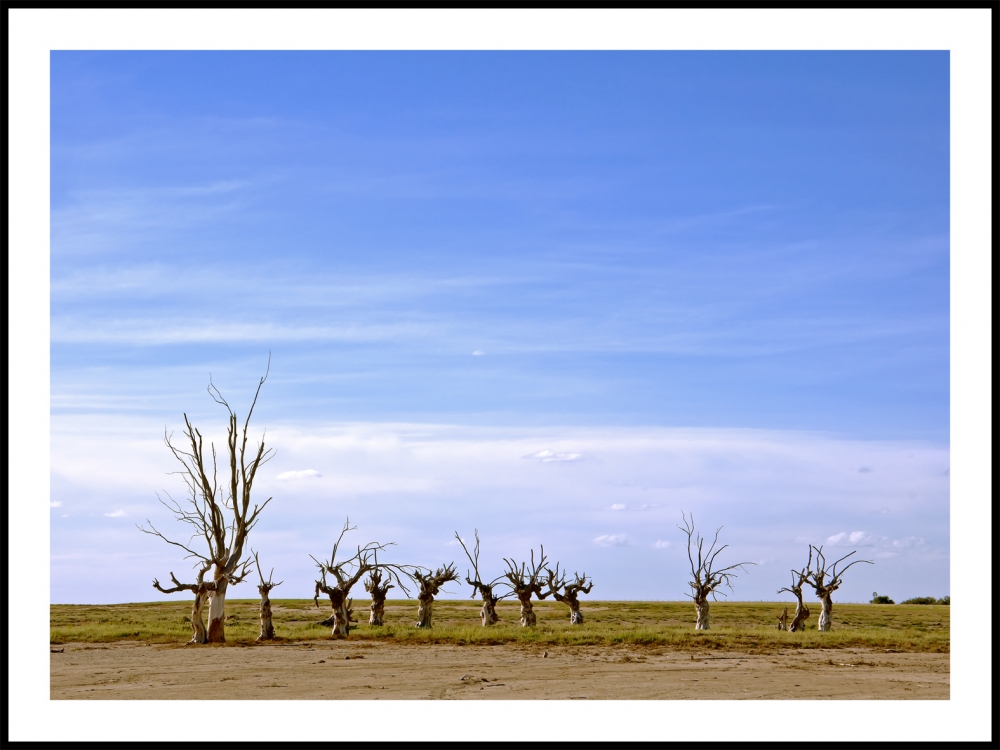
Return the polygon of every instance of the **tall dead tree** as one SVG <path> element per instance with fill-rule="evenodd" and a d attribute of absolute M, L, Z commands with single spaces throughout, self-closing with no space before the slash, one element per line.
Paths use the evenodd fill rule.
<path fill-rule="evenodd" d="M 851 562 L 838 573 L 837 565 L 856 553 L 856 550 L 835 561 L 829 570 L 821 547 L 810 546 L 810 556 L 815 550 L 817 562 L 817 569 L 811 572 L 808 580 L 821 602 L 821 610 L 818 627 L 819 631 L 829 631 L 832 627 L 832 593 L 838 589 L 842 582 L 842 575 L 853 565 L 859 563 L 874 564 L 869 560 L 856 560 Z"/>
<path fill-rule="evenodd" d="M 393 543 L 383 544 L 372 542 L 358 547 L 354 555 L 338 561 L 337 556 L 340 544 L 345 533 L 357 528 L 350 526 L 348 518 L 334 546 L 329 561 L 320 561 L 310 555 L 320 570 L 321 576 L 315 583 L 314 603 L 319 607 L 318 598 L 321 592 L 330 598 L 333 613 L 319 624 L 332 627 L 332 637 L 349 636 L 350 622 L 356 622 L 352 617 L 350 590 L 366 574 L 379 571 L 379 580 L 381 584 L 381 572 L 387 573 L 390 580 L 394 580 L 408 595 L 408 591 L 400 578 L 399 573 L 407 574 L 403 566 L 383 563 L 378 563 L 375 554 Z M 327 583 L 327 573 L 336 579 L 336 583 L 332 586 Z"/>
<path fill-rule="evenodd" d="M 560 576 L 558 562 L 555 571 L 547 570 L 547 583 L 549 591 L 557 601 L 567 604 L 570 608 L 570 624 L 582 625 L 584 620 L 578 599 L 580 593 L 589 594 L 592 589 L 593 581 L 588 582 L 586 574 L 581 575 L 574 572 L 574 583 L 567 584 L 565 570 Z"/>
<path fill-rule="evenodd" d="M 208 392 L 215 402 L 225 407 L 228 413 L 227 455 L 229 466 L 228 480 L 222 487 L 217 484 L 217 460 L 214 443 L 210 443 L 210 456 L 206 457 L 201 434 L 184 413 L 185 428 L 183 445 L 175 445 L 171 434 L 164 433 L 165 444 L 183 468 L 176 472 L 183 478 L 189 497 L 183 507 L 167 494 L 168 501 L 159 500 L 181 522 L 190 526 L 193 532 L 186 544 L 169 539 L 146 520 L 148 527 L 138 526 L 141 531 L 156 536 L 186 552 L 186 558 L 196 558 L 200 567 L 213 569 L 212 585 L 204 587 L 209 603 L 209 621 L 206 642 L 225 642 L 225 600 L 228 587 L 243 581 L 250 561 L 245 555 L 247 537 L 271 498 L 259 506 L 250 502 L 253 485 L 258 469 L 273 456 L 273 450 L 266 448 L 263 440 L 247 453 L 248 427 L 261 388 L 269 373 L 270 357 L 267 370 L 260 380 L 241 432 L 237 416 L 210 378 Z M 174 579 L 177 586 L 169 591 L 194 590 L 203 584 L 180 584 Z M 204 540 L 206 550 L 199 552 L 189 547 L 195 539 Z"/>
<path fill-rule="evenodd" d="M 545 566 L 546 558 L 543 545 L 540 549 L 540 559 L 536 565 L 532 549 L 530 554 L 531 560 L 529 569 L 528 563 L 522 562 L 519 567 L 513 559 L 503 558 L 508 569 L 505 575 L 513 593 L 518 599 L 520 603 L 520 621 L 523 628 L 536 625 L 536 618 L 531 600 L 533 594 L 541 601 L 554 592 L 551 590 L 543 592 L 541 576 Z"/>
<path fill-rule="evenodd" d="M 778 593 L 787 592 L 791 593 L 796 597 L 797 603 L 794 617 L 788 628 L 788 632 L 801 632 L 805 630 L 805 624 L 810 615 L 810 611 L 803 601 L 802 585 L 808 581 L 811 574 L 812 554 L 811 548 L 807 566 L 800 571 L 792 570 L 792 581 L 790 587 L 784 587 L 778 590 Z"/>
<path fill-rule="evenodd" d="M 211 563 L 200 569 L 195 584 L 181 584 L 171 571 L 171 579 L 175 586 L 165 590 L 157 579 L 153 579 L 153 587 L 163 593 L 167 594 L 185 590 L 194 592 L 195 597 L 192 607 L 190 619 L 193 634 L 190 642 L 200 644 L 208 642 L 208 631 L 205 625 L 203 614 L 204 606 L 210 592 L 215 591 L 215 582 L 204 582 L 204 576 L 211 568 Z"/>
<path fill-rule="evenodd" d="M 704 539 L 696 532 L 692 513 L 690 519 L 682 513 L 684 525 L 678 527 L 687 535 L 687 550 L 693 579 L 689 584 L 693 591 L 689 596 L 693 599 L 696 609 L 696 630 L 706 630 L 710 628 L 709 595 L 717 602 L 716 589 L 724 583 L 732 591 L 731 580 L 737 576 L 731 571 L 738 569 L 745 571 L 745 565 L 756 565 L 751 562 L 745 562 L 718 569 L 713 569 L 716 558 L 728 545 L 716 548 L 719 533 L 723 527 L 718 527 L 712 544 L 707 552 L 703 549 Z M 697 548 L 697 565 L 692 552 L 692 543 Z"/>
<path fill-rule="evenodd" d="M 272 618 L 272 611 L 269 596 L 269 592 L 284 582 L 273 583 L 273 567 L 266 582 L 263 577 L 258 554 L 253 552 L 254 559 L 260 580 L 258 587 L 258 591 L 261 597 L 260 610 L 260 622 L 261 628 L 257 641 L 273 640 L 274 636 L 274 630 Z"/>
<path fill-rule="evenodd" d="M 455 536 L 461 545 L 475 572 L 475 579 L 470 578 L 471 572 L 467 571 L 466 582 L 473 587 L 473 598 L 479 593 L 483 601 L 481 612 L 481 619 L 483 627 L 492 625 L 498 622 L 499 618 L 496 612 L 496 605 L 498 601 L 510 595 L 511 591 L 502 595 L 494 595 L 494 588 L 501 583 L 504 576 L 500 576 L 487 583 L 483 579 L 478 569 L 478 560 L 480 549 L 480 542 L 477 528 L 475 532 L 475 540 L 474 553 L 471 554 L 456 530 Z"/>
<path fill-rule="evenodd" d="M 420 587 L 418 598 L 418 620 L 415 627 L 422 628 L 432 628 L 432 612 L 434 597 L 439 593 L 441 586 L 448 582 L 458 580 L 455 563 L 440 567 L 432 573 L 428 568 L 425 574 L 421 568 L 415 568 L 411 575 Z"/>

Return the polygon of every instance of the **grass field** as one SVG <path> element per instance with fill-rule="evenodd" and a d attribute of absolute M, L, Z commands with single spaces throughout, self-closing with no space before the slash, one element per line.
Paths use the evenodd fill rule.
<path fill-rule="evenodd" d="M 900 652 L 949 653 L 950 607 L 941 605 L 834 604 L 834 630 L 825 633 L 815 630 L 820 604 L 810 605 L 813 614 L 804 633 L 778 632 L 773 625 L 786 603 L 726 602 L 712 603 L 712 631 L 694 631 L 694 607 L 688 602 L 587 602 L 582 608 L 587 622 L 581 626 L 570 626 L 567 606 L 554 602 L 535 603 L 538 625 L 534 628 L 520 628 L 517 602 L 501 602 L 497 609 L 502 623 L 486 629 L 479 625 L 479 604 L 475 600 L 435 602 L 433 630 L 416 629 L 416 601 L 391 601 L 386 604 L 385 627 L 368 627 L 367 601 L 358 599 L 353 606 L 358 621 L 348 640 L 378 640 L 399 643 L 439 643 L 478 645 L 510 643 L 546 645 L 614 645 L 655 646 L 686 650 L 704 649 L 766 652 L 789 648 L 877 648 Z M 168 602 L 103 605 L 50 605 L 50 642 L 56 644 L 71 642 L 108 643 L 127 641 L 182 644 L 190 639 L 189 598 Z M 274 600 L 271 605 L 278 642 L 329 639 L 331 629 L 315 624 L 330 614 L 329 605 L 318 610 L 311 600 Z M 258 600 L 227 600 L 227 643 L 239 645 L 254 642 L 258 633 Z"/>

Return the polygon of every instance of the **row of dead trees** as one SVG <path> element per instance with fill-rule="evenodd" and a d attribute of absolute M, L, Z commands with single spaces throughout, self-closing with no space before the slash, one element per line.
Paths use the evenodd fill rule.
<path fill-rule="evenodd" d="M 378 562 L 378 553 L 392 545 L 372 542 L 359 547 L 350 555 L 340 555 L 340 548 L 345 533 L 354 529 L 347 520 L 327 560 L 313 559 L 320 571 L 320 579 L 315 582 L 314 601 L 319 607 L 319 597 L 324 594 L 330 599 L 332 614 L 320 625 L 331 626 L 333 637 L 348 636 L 353 618 L 351 589 L 364 578 L 364 587 L 371 597 L 369 625 L 380 626 L 384 624 L 384 608 L 389 589 L 397 587 L 410 596 L 407 582 L 416 585 L 418 606 L 416 628 L 432 628 L 433 605 L 444 584 L 460 580 L 455 563 L 447 563 L 434 570 L 420 566 Z M 480 616 L 482 626 L 487 627 L 500 621 L 495 607 L 501 599 L 514 596 L 520 601 L 520 622 L 523 627 L 535 626 L 536 617 L 533 611 L 532 596 L 541 601 L 549 596 L 569 605 L 571 624 L 583 624 L 578 595 L 590 593 L 593 583 L 585 574 L 574 574 L 574 582 L 568 582 L 565 571 L 561 573 L 559 563 L 553 568 L 549 566 L 542 546 L 537 562 L 532 549 L 529 562 L 516 563 L 513 559 L 503 558 L 508 570 L 496 578 L 488 581 L 480 572 L 480 539 L 475 529 L 475 544 L 471 552 L 457 531 L 455 536 L 472 565 L 464 579 L 473 588 L 472 597 L 479 596 L 483 601 Z"/>
<path fill-rule="evenodd" d="M 248 449 L 248 429 L 253 410 L 269 371 L 270 357 L 267 370 L 259 382 L 249 412 L 242 423 L 210 378 L 208 392 L 228 413 L 226 460 L 229 472 L 218 482 L 219 463 L 214 444 L 205 449 L 202 435 L 185 414 L 183 440 L 177 443 L 165 430 L 164 441 L 178 463 L 188 496 L 186 504 L 177 503 L 169 494 L 159 500 L 193 533 L 185 543 L 167 537 L 148 521 L 139 529 L 185 551 L 187 559 L 195 559 L 198 572 L 194 583 L 182 583 L 170 572 L 173 587 L 165 588 L 155 578 L 152 585 L 163 594 L 189 590 L 195 594 L 191 617 L 194 643 L 225 642 L 225 601 L 228 587 L 243 581 L 254 565 L 259 579 L 261 633 L 258 640 L 273 639 L 274 631 L 269 592 L 283 582 L 273 582 L 273 568 L 265 580 L 258 553 L 248 548 L 247 538 L 271 498 L 251 505 L 251 494 L 258 469 L 274 455 L 262 440 Z M 434 599 L 446 583 L 459 580 L 454 561 L 433 571 L 424 567 L 380 562 L 377 555 L 392 545 L 371 542 L 338 559 L 344 534 L 353 528 L 347 521 L 327 560 L 313 559 L 321 572 L 313 594 L 318 607 L 321 593 L 329 597 L 333 612 L 322 624 L 332 626 L 334 637 L 347 635 L 353 622 L 350 591 L 361 579 L 372 598 L 369 624 L 382 626 L 387 592 L 397 586 L 409 596 L 408 581 L 418 588 L 417 628 L 431 628 Z M 578 595 L 590 593 L 594 582 L 585 575 L 575 574 L 571 583 L 558 562 L 551 568 L 542 547 L 537 562 L 532 549 L 529 563 L 505 558 L 506 571 L 488 582 L 481 573 L 479 563 L 480 542 L 477 529 L 472 552 L 456 531 L 455 535 L 471 565 L 464 580 L 482 600 L 481 619 L 483 627 L 498 623 L 496 604 L 510 595 L 519 599 L 521 625 L 528 628 L 536 624 L 532 601 L 551 597 L 569 606 L 571 624 L 583 624 Z M 690 596 L 695 604 L 697 630 L 710 628 L 709 601 L 723 584 L 729 589 L 737 570 L 745 570 L 750 561 L 718 568 L 715 561 L 727 545 L 718 546 L 719 528 L 708 550 L 691 517 L 684 515 L 681 530 L 685 533 L 692 576 Z M 832 593 L 840 587 L 842 573 L 861 560 L 854 561 L 838 572 L 837 566 L 854 553 L 837 560 L 828 571 L 822 548 L 810 546 L 808 564 L 800 571 L 793 571 L 792 585 L 778 591 L 795 594 L 798 602 L 792 622 L 787 625 L 787 608 L 778 625 L 791 631 L 802 630 L 810 612 L 802 600 L 802 586 L 808 583 L 822 602 L 819 630 L 831 629 Z"/>

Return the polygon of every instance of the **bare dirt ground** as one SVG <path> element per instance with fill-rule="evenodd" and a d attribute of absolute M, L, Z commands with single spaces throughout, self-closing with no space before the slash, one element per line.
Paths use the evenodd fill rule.
<path fill-rule="evenodd" d="M 860 649 L 790 650 L 775 654 L 696 653 L 637 648 L 589 646 L 530 647 L 521 645 L 484 646 L 416 645 L 312 641 L 243 646 L 146 645 L 141 643 L 97 644 L 68 643 L 51 647 L 50 690 L 51 699 L 190 699 L 201 695 L 231 699 L 609 699 L 699 699 L 950 699 L 949 654 L 928 653 L 889 653 Z M 226 684 L 224 692 L 204 689 L 215 681 Z"/>

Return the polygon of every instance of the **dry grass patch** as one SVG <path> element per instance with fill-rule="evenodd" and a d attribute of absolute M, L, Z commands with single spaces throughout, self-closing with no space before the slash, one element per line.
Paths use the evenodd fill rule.
<path fill-rule="evenodd" d="M 694 607 L 688 602 L 585 602 L 583 609 L 587 621 L 581 626 L 570 626 L 568 606 L 546 601 L 534 603 L 539 625 L 534 628 L 519 627 L 517 602 L 504 601 L 496 607 L 502 622 L 488 629 L 479 626 L 479 601 L 436 600 L 432 630 L 416 629 L 416 601 L 386 601 L 384 627 L 354 626 L 348 640 L 361 646 L 366 640 L 414 644 L 494 645 L 499 644 L 584 646 L 591 645 L 760 653 L 796 648 L 878 648 L 886 651 L 948 653 L 950 641 L 950 607 L 941 605 L 900 605 L 834 604 L 834 631 L 823 633 L 816 630 L 815 616 L 804 633 L 778 632 L 772 625 L 786 603 L 726 602 L 712 603 L 713 630 L 694 631 Z M 112 643 L 124 641 L 184 644 L 192 636 L 188 619 L 190 600 L 110 605 L 52 605 L 50 609 L 50 643 Z M 329 614 L 329 608 L 317 609 L 311 600 L 271 599 L 277 644 L 330 639 L 330 628 L 315 624 Z M 230 644 L 253 644 L 259 632 L 258 600 L 227 600 L 226 638 Z M 367 606 L 355 599 L 355 617 L 367 621 Z"/>

